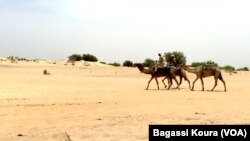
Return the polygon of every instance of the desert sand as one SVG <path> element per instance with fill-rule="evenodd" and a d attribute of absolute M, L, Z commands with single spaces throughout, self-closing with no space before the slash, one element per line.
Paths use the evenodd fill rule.
<path fill-rule="evenodd" d="M 250 124 L 250 72 L 237 72 L 237 74 L 222 73 L 227 85 L 228 92 L 224 92 L 223 84 L 219 81 L 217 86 L 214 92 L 208 91 L 201 91 L 201 82 L 197 81 L 195 87 L 195 91 L 190 91 L 188 87 L 188 83 L 184 80 L 179 90 L 175 89 L 166 90 L 161 82 L 163 78 L 159 78 L 160 86 L 160 90 L 157 90 L 156 82 L 152 80 L 149 90 L 145 90 L 148 81 L 150 76 L 139 72 L 138 68 L 116 67 L 97 64 L 85 65 L 81 63 L 75 66 L 69 65 L 65 66 L 63 61 L 54 63 L 48 61 L 40 62 L 18 62 L 16 65 L 5 61 L 0 63 L 0 120 L 1 124 L 0 133 L 0 141 L 58 141 L 67 140 L 67 135 L 69 135 L 71 140 L 76 141 L 88 140 L 93 141 L 105 141 L 148 140 L 148 124 Z M 205 90 L 210 90 L 214 84 L 214 77 L 204 78 Z M 186 73 L 191 82 L 196 78 L 194 74 Z M 44 75 L 43 72 L 46 69 L 51 75 Z M 174 83 L 173 88 L 177 85 Z"/>

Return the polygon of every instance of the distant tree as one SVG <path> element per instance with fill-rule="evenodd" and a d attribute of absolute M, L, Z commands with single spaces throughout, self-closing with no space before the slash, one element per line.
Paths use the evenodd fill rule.
<path fill-rule="evenodd" d="M 178 65 L 179 64 L 186 64 L 186 58 L 183 52 L 177 51 L 173 51 L 175 52 L 169 52 L 165 53 L 165 59 L 167 63 L 170 63 L 171 61 L 171 55 L 174 55 L 176 59 Z"/>
<path fill-rule="evenodd" d="M 106 64 L 106 62 L 99 62 L 102 64 Z"/>
<path fill-rule="evenodd" d="M 244 67 L 242 68 L 238 68 L 237 71 L 249 71 L 249 68 L 248 67 Z"/>
<path fill-rule="evenodd" d="M 227 65 L 220 68 L 226 71 L 231 73 L 231 72 L 235 71 L 235 68 L 233 66 Z"/>
<path fill-rule="evenodd" d="M 152 59 L 148 58 L 144 60 L 143 66 L 146 67 L 153 67 L 155 65 L 155 61 Z"/>
<path fill-rule="evenodd" d="M 214 65 L 214 66 L 218 67 L 218 64 L 213 61 L 209 60 L 210 61 L 198 62 L 193 62 L 191 65 L 191 67 L 195 67 L 206 64 Z"/>
<path fill-rule="evenodd" d="M 12 62 L 10 63 L 17 63 L 17 57 L 11 56 L 10 56 L 6 58 Z"/>
<path fill-rule="evenodd" d="M 115 62 L 113 63 L 109 63 L 109 65 L 116 66 L 116 67 L 120 66 L 120 63 Z"/>
<path fill-rule="evenodd" d="M 98 60 L 94 55 L 88 54 L 83 54 L 82 56 L 82 60 L 86 61 L 97 62 Z"/>
<path fill-rule="evenodd" d="M 82 56 L 78 54 L 73 54 L 69 56 L 68 59 L 70 61 L 78 61 L 82 60 Z"/>
<path fill-rule="evenodd" d="M 133 65 L 133 63 L 134 62 L 127 60 L 123 62 L 123 66 L 130 67 L 134 66 Z"/>
<path fill-rule="evenodd" d="M 18 61 L 30 61 L 28 59 L 24 58 L 22 58 L 17 56 L 13 58 L 16 59 Z"/>

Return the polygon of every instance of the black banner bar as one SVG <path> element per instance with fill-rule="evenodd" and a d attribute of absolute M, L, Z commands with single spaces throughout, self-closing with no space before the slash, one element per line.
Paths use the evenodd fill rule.
<path fill-rule="evenodd" d="M 250 125 L 149 125 L 149 141 L 174 141 L 195 140 L 203 140 L 207 139 L 213 141 L 229 141 L 233 140 L 242 141 L 250 141 L 250 138 L 248 134 L 250 134 Z"/>

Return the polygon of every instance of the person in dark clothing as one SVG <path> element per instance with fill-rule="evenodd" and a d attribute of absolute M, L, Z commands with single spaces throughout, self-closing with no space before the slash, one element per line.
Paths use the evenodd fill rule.
<path fill-rule="evenodd" d="M 173 55 L 171 55 L 171 58 L 169 63 L 168 66 L 172 66 L 176 68 L 178 64 L 175 56 Z"/>

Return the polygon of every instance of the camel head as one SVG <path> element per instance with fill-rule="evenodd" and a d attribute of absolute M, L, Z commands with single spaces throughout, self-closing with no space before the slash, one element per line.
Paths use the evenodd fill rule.
<path fill-rule="evenodd" d="M 144 68 L 143 65 L 139 63 L 135 63 L 134 66 L 136 66 L 141 72 Z"/>
<path fill-rule="evenodd" d="M 134 66 L 136 66 L 140 71 L 141 72 L 147 74 L 151 74 L 153 71 L 153 69 L 145 69 L 141 63 L 135 63 Z"/>

